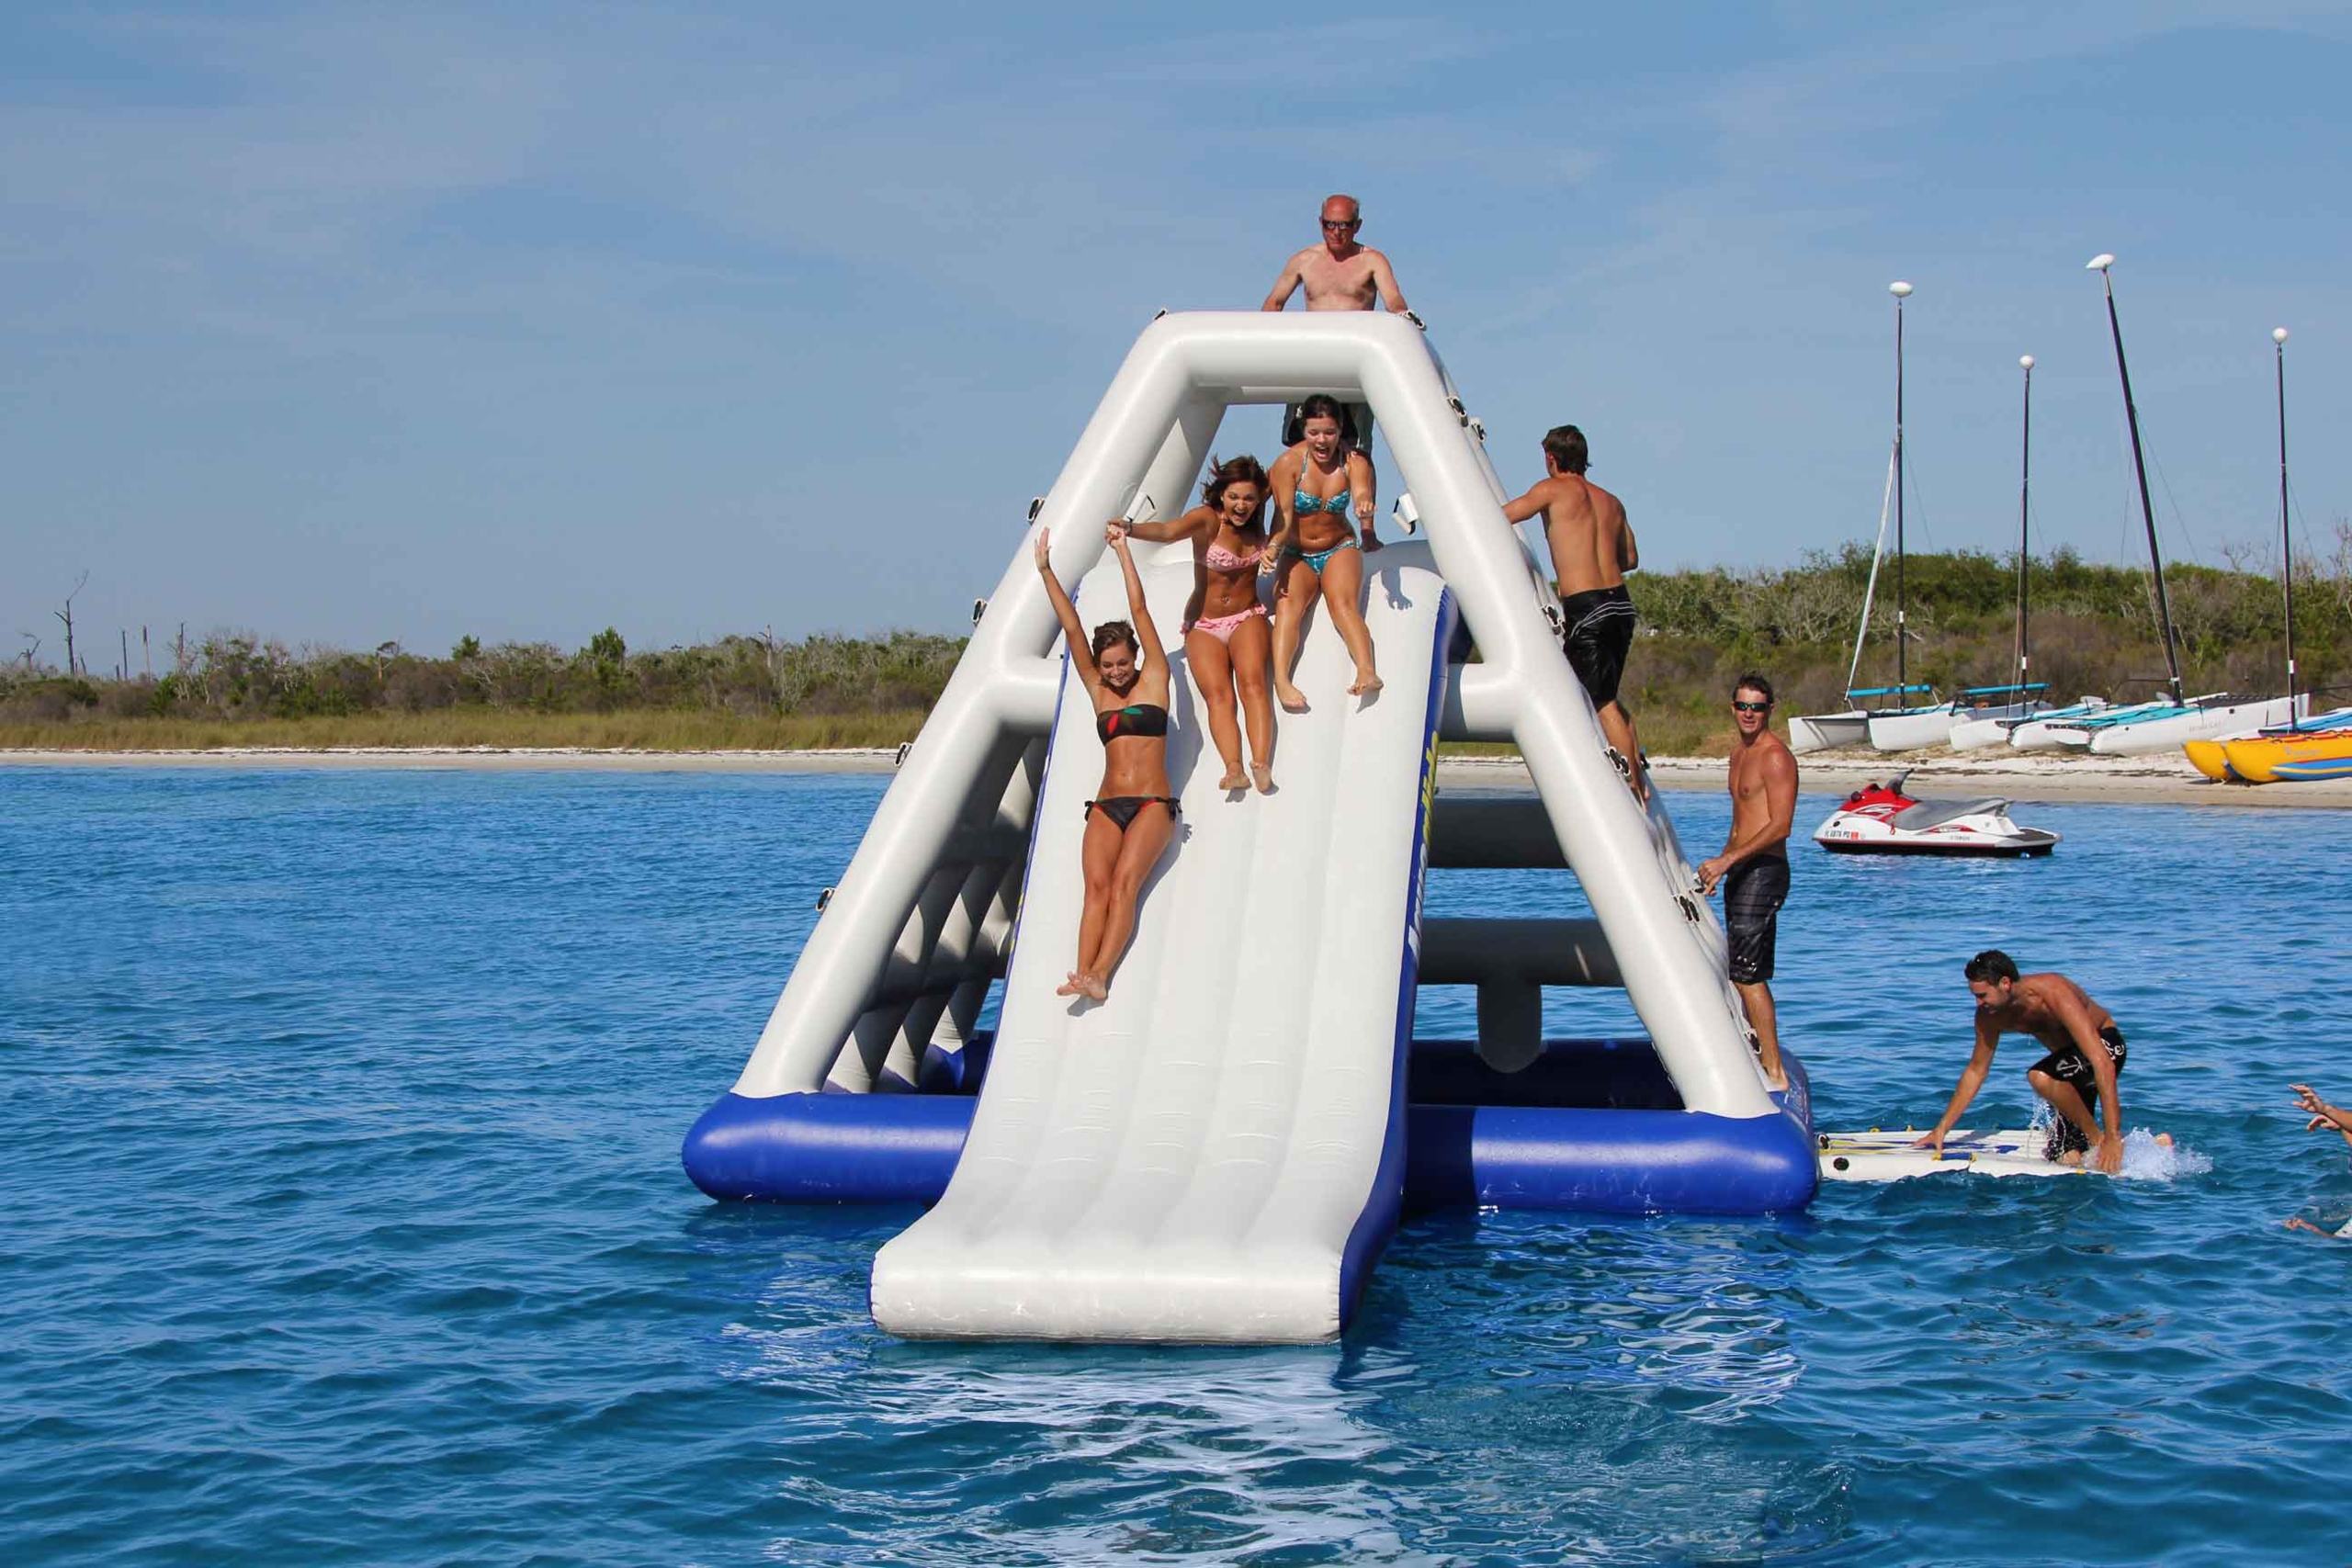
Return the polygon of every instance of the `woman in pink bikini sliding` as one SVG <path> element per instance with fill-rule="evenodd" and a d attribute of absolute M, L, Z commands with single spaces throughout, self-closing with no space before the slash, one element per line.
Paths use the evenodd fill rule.
<path fill-rule="evenodd" d="M 1372 530 L 1376 481 L 1370 458 L 1341 441 L 1341 412 L 1335 399 L 1319 393 L 1303 400 L 1302 440 L 1277 460 L 1270 476 L 1278 512 L 1281 589 L 1272 637 L 1274 694 L 1287 711 L 1305 712 L 1308 705 L 1291 680 L 1306 619 L 1317 596 L 1323 601 L 1356 669 L 1351 695 L 1371 695 L 1382 687 L 1362 608 L 1363 570 L 1361 556 L 1383 547 Z"/>
<path fill-rule="evenodd" d="M 1257 596 L 1260 566 L 1270 546 L 1262 521 L 1269 489 L 1266 473 L 1254 457 L 1245 456 L 1213 465 L 1202 491 L 1204 502 L 1170 522 L 1134 525 L 1132 537 L 1163 544 L 1190 539 L 1195 561 L 1195 588 L 1186 614 L 1184 646 L 1193 685 L 1205 705 L 1208 729 L 1226 769 L 1218 787 L 1236 792 L 1253 784 L 1261 794 L 1272 791 L 1272 710 L 1268 681 L 1270 649 L 1267 611 Z M 1241 733 L 1236 718 L 1237 701 L 1247 725 L 1250 764 L 1246 777 L 1242 767 Z"/>
<path fill-rule="evenodd" d="M 1105 1000 L 1110 976 L 1132 938 L 1142 885 L 1173 837 L 1178 807 L 1165 768 L 1171 673 L 1129 550 L 1125 523 L 1113 522 L 1105 535 L 1121 565 L 1132 621 L 1107 621 L 1090 637 L 1050 564 L 1048 533 L 1039 530 L 1033 555 L 1067 640 L 1069 658 L 1091 698 L 1106 765 L 1097 798 L 1087 802 L 1082 852 L 1084 891 L 1077 964 L 1056 994 Z"/>

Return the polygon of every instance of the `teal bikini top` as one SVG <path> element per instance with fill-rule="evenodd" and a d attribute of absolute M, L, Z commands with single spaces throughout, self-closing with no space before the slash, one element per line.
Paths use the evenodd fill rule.
<path fill-rule="evenodd" d="M 1351 496 L 1350 491 L 1345 490 L 1328 499 L 1317 498 L 1302 490 L 1295 491 L 1295 512 L 1300 514 L 1311 513 L 1319 512 L 1343 515 L 1348 512 Z"/>

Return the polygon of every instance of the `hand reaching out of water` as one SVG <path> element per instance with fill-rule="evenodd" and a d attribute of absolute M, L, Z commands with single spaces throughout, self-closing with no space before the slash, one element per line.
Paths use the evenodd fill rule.
<path fill-rule="evenodd" d="M 2352 1113 L 2328 1104 L 2315 1090 L 2307 1085 L 2296 1084 L 2290 1086 L 2296 1095 L 2296 1106 L 2310 1118 L 2305 1131 L 2314 1132 L 2324 1129 L 2335 1132 L 2352 1145 Z"/>

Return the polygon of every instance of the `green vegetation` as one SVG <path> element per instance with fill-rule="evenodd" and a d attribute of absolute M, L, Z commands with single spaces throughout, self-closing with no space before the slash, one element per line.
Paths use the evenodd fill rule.
<path fill-rule="evenodd" d="M 633 652 L 615 627 L 569 655 L 545 643 L 484 645 L 469 636 L 439 659 L 385 643 L 368 653 L 308 649 L 230 632 L 175 647 L 167 673 L 113 681 L 17 664 L 0 671 L 0 746 L 141 750 L 245 746 L 555 747 L 702 750 L 888 747 L 912 738 L 962 653 L 963 640 L 902 632 L 873 638 L 730 637 L 705 646 Z M 1869 570 L 1869 549 L 1854 544 L 1789 569 L 1638 573 L 1630 581 L 1645 626 L 1629 661 L 1624 692 L 1649 750 L 1661 756 L 1721 751 L 1730 740 L 1725 705 L 1731 681 L 1751 668 L 1774 680 L 1784 714 L 1838 709 Z M 2057 696 L 2146 694 L 2164 667 L 2145 571 L 2088 563 L 2064 550 L 2033 563 L 2033 671 Z M 1907 563 L 1911 677 L 1944 691 L 2007 680 L 2011 660 L 2015 559 L 1962 552 L 1912 556 Z M 2280 686 L 2282 612 L 2276 578 L 2255 570 L 2173 567 L 2167 576 L 2185 675 L 2192 691 L 2273 692 Z M 2330 553 L 2297 561 L 2297 644 L 2306 688 L 2352 685 L 2352 525 L 2337 524 Z M 1860 680 L 1867 686 L 1893 682 L 1892 570 L 1883 573 Z"/>
<path fill-rule="evenodd" d="M 730 637 L 710 645 L 631 653 L 618 631 L 608 627 L 571 655 L 545 643 L 484 646 L 468 636 L 445 659 L 413 654 L 388 642 L 367 654 L 323 649 L 294 652 L 277 641 L 226 632 L 174 649 L 173 669 L 159 677 L 110 681 L 17 667 L 0 673 L 0 746 L 128 750 L 262 746 L 612 747 L 676 750 L 892 746 L 913 736 L 962 653 L 963 640 L 901 632 L 876 638 Z"/>

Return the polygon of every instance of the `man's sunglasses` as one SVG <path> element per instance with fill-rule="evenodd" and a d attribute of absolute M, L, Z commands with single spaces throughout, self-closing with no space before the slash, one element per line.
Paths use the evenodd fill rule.
<path fill-rule="evenodd" d="M 1732 704 L 1734 710 L 1742 713 L 1767 713 L 1773 705 L 1770 702 L 1748 702 L 1735 700 Z"/>
<path fill-rule="evenodd" d="M 1321 228 L 1328 230 L 1349 230 L 1359 225 L 1361 220 L 1321 220 Z"/>

